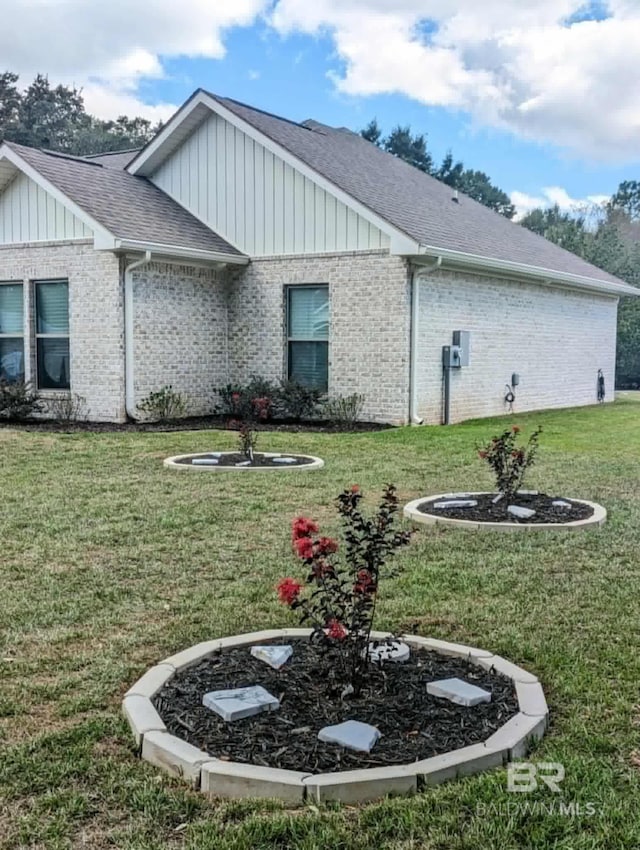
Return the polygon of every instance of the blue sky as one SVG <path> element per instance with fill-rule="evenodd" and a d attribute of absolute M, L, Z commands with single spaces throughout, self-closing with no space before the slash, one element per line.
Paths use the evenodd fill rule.
<path fill-rule="evenodd" d="M 374 116 L 386 132 L 397 124 L 410 124 L 413 130 L 426 133 L 430 150 L 439 161 L 449 149 L 466 165 L 486 172 L 498 186 L 508 193 L 517 190 L 537 197 L 545 186 L 561 186 L 574 198 L 612 194 L 622 180 L 640 177 L 640 134 L 637 163 L 602 163 L 552 145 L 525 140 L 510 132 L 491 128 L 475 127 L 472 119 L 464 111 L 424 105 L 403 94 L 387 94 L 362 97 L 337 92 L 329 73 L 338 71 L 343 65 L 329 37 L 280 36 L 261 24 L 250 28 L 233 30 L 225 39 L 227 54 L 223 60 L 163 59 L 167 79 L 145 81 L 140 91 L 148 102 L 182 102 L 199 86 L 289 118 L 300 121 L 312 117 L 324 123 L 359 130 Z"/>
<path fill-rule="evenodd" d="M 610 195 L 622 180 L 640 177 L 640 68 L 636 57 L 640 36 L 640 1 L 632 0 L 396 0 L 180 0 L 112 0 L 106 5 L 83 0 L 50 0 L 35 11 L 31 0 L 6 0 L 12 8 L 0 32 L 0 51 L 6 68 L 19 72 L 26 85 L 36 72 L 48 73 L 52 81 L 82 85 L 88 110 L 103 117 L 138 114 L 164 119 L 199 86 L 298 120 L 313 117 L 326 123 L 359 129 L 375 116 L 385 132 L 400 122 L 427 134 L 434 158 L 441 159 L 449 149 L 468 166 L 485 171 L 497 185 L 512 195 L 521 209 L 558 199 L 567 209 L 574 201 Z"/>

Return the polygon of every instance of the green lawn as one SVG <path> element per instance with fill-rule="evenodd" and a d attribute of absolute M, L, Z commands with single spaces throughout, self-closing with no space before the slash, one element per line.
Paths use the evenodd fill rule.
<path fill-rule="evenodd" d="M 191 848 L 221 850 L 273 848 L 368 850 L 566 848 L 630 848 L 640 845 L 639 700 L 640 406 L 623 399 L 613 406 L 521 416 L 514 420 L 526 428 L 544 425 L 539 460 L 528 483 L 558 494 L 593 499 L 609 508 L 609 521 L 602 530 L 571 534 L 502 535 L 420 529 L 395 561 L 405 570 L 382 589 L 377 626 L 465 642 L 491 649 L 535 672 L 543 683 L 552 712 L 551 728 L 532 759 L 562 763 L 567 771 L 560 798 L 566 803 L 595 804 L 598 813 L 584 817 L 504 810 L 511 803 L 558 803 L 553 793 L 508 794 L 504 769 L 428 790 L 414 797 L 355 808 L 285 810 L 279 803 L 210 801 L 139 761 L 118 708 L 123 692 L 144 670 L 168 654 L 208 638 L 296 622 L 274 595 L 275 580 L 298 569 L 290 551 L 289 520 L 300 511 L 321 520 L 330 532 L 338 529 L 331 501 L 343 486 L 358 482 L 368 498 L 376 500 L 383 482 L 395 481 L 403 502 L 422 494 L 489 487 L 491 483 L 474 450 L 475 443 L 492 435 L 504 421 L 482 421 L 449 428 L 400 429 L 360 435 L 262 434 L 259 448 L 306 452 L 324 457 L 326 469 L 314 473 L 250 474 L 177 473 L 162 468 L 166 455 L 234 446 L 235 436 L 225 432 L 61 435 L 0 429 L 0 590 L 0 846 L 8 848 Z M 491 804 L 503 807 L 500 814 L 482 812 Z"/>

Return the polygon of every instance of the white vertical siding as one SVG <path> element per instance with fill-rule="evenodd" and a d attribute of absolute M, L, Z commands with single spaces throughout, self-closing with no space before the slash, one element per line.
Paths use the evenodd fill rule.
<path fill-rule="evenodd" d="M 79 238 L 87 238 L 93 235 L 91 230 L 60 203 L 24 174 L 19 173 L 0 196 L 0 244 L 5 244 L 47 241 L 60 241 Z"/>
<path fill-rule="evenodd" d="M 162 189 L 242 251 L 252 256 L 264 256 L 295 253 L 303 254 L 342 251 L 368 250 L 388 247 L 389 239 L 381 231 L 302 174 L 220 117 L 212 114 L 150 178 Z"/>

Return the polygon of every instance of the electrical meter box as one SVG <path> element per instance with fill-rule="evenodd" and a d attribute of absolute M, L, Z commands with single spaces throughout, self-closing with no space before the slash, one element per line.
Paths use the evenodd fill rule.
<path fill-rule="evenodd" d="M 456 363 L 456 367 L 464 367 L 469 365 L 470 351 L 470 332 L 462 330 L 454 330 L 452 338 L 452 348 L 458 348 L 458 362 Z"/>

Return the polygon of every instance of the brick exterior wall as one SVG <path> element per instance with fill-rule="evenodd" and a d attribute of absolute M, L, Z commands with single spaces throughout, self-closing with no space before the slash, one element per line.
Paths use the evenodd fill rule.
<path fill-rule="evenodd" d="M 189 415 L 210 414 L 216 402 L 214 390 L 228 381 L 227 322 L 227 287 L 225 277 L 209 268 L 153 262 L 132 271 L 134 312 L 134 391 L 136 404 L 151 392 L 169 384 L 184 396 Z"/>
<path fill-rule="evenodd" d="M 500 280 L 458 272 L 437 272 L 421 281 L 418 339 L 417 390 L 419 415 L 429 424 L 439 424 L 442 413 L 442 346 L 451 344 L 452 330 L 470 330 L 470 366 L 451 372 L 451 422 L 502 414 L 509 410 L 504 402 L 505 384 L 510 382 L 512 373 L 519 373 L 521 384 L 516 389 L 515 411 L 596 404 L 597 369 L 602 368 L 605 377 L 608 402 L 614 399 L 615 354 L 617 299 L 556 287 Z"/>
<path fill-rule="evenodd" d="M 124 310 L 118 258 L 112 253 L 94 251 L 93 240 L 0 246 L 0 280 L 17 280 L 25 283 L 25 378 L 35 381 L 35 350 L 32 281 L 53 278 L 65 278 L 69 281 L 70 359 L 71 392 L 84 397 L 86 417 L 94 421 L 124 421 Z M 45 392 L 42 398 L 52 395 Z"/>
<path fill-rule="evenodd" d="M 264 258 L 253 260 L 249 266 L 232 274 L 229 303 L 229 355 L 232 381 L 246 381 L 253 373 L 276 380 L 286 376 L 285 286 L 297 284 L 328 284 L 330 305 L 329 360 L 329 395 L 363 394 L 366 400 L 362 416 L 367 420 L 400 424 L 407 420 L 409 399 L 410 283 L 406 261 L 382 251 L 370 252 Z"/>

